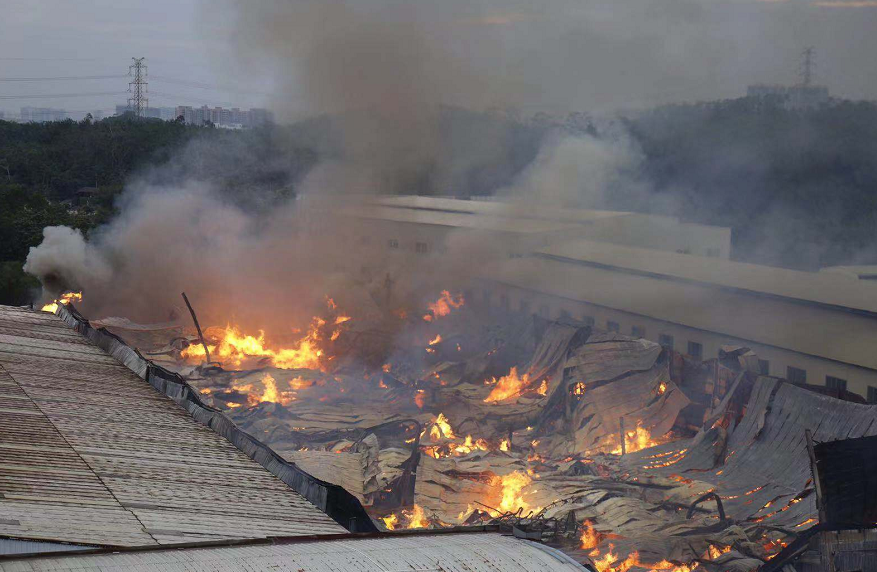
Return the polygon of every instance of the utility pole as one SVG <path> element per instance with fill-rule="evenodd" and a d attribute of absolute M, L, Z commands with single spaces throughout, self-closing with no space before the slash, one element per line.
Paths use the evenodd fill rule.
<path fill-rule="evenodd" d="M 815 48 L 811 46 L 806 48 L 802 53 L 803 60 L 801 65 L 800 74 L 803 86 L 808 87 L 811 85 L 813 70 L 816 66 L 815 59 Z"/>
<path fill-rule="evenodd" d="M 147 67 L 144 62 L 145 57 L 131 59 L 135 62 L 129 67 L 129 74 L 133 79 L 129 84 L 128 92 L 133 95 L 128 100 L 128 107 L 134 114 L 139 119 L 143 117 L 148 106 L 147 90 L 148 82 L 146 81 L 147 75 Z"/>

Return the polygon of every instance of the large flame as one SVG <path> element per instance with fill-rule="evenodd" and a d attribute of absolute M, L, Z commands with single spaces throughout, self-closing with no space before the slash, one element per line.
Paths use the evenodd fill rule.
<path fill-rule="evenodd" d="M 494 378 L 487 383 L 494 386 L 490 393 L 484 400 L 484 402 L 493 403 L 505 400 L 520 394 L 526 388 L 530 381 L 528 372 L 519 377 L 516 367 L 512 367 L 508 375 L 500 377 L 498 380 Z"/>
<path fill-rule="evenodd" d="M 316 369 L 325 371 L 329 360 L 324 349 L 326 344 L 335 340 L 340 336 L 342 325 L 352 318 L 345 316 L 338 316 L 330 322 L 320 317 L 314 317 L 306 335 L 297 341 L 292 347 L 275 349 L 268 346 L 264 332 L 260 331 L 256 336 L 244 333 L 237 326 L 229 325 L 221 333 L 221 337 L 217 345 L 208 345 L 212 358 L 239 366 L 246 360 L 252 358 L 268 358 L 275 367 L 286 369 Z M 199 344 L 193 344 L 182 350 L 181 355 L 186 358 L 202 359 L 205 355 L 204 347 Z"/>
<path fill-rule="evenodd" d="M 653 438 L 650 431 L 642 426 L 641 422 L 637 422 L 637 426 L 634 430 L 625 432 L 625 449 L 627 453 L 631 453 L 659 445 L 663 442 Z M 622 454 L 622 448 L 617 437 L 614 436 L 609 442 L 615 446 L 611 451 L 612 454 Z"/>
<path fill-rule="evenodd" d="M 415 503 L 412 510 L 401 510 L 401 519 L 396 513 L 380 518 L 387 530 L 426 528 L 430 527 L 430 522 L 425 513 L 424 509 Z"/>
<path fill-rule="evenodd" d="M 528 505 L 523 498 L 522 489 L 531 483 L 531 479 L 526 473 L 515 471 L 503 476 L 497 476 L 492 479 L 491 485 L 500 488 L 501 500 L 498 508 L 503 512 L 516 512 L 520 507 L 525 514 L 530 510 Z"/>
<path fill-rule="evenodd" d="M 438 417 L 436 418 L 430 431 L 430 435 L 435 442 L 443 438 L 448 439 L 454 439 L 455 437 L 452 427 L 443 413 L 439 413 Z"/>
<path fill-rule="evenodd" d="M 606 554 L 599 558 L 600 552 L 597 548 L 589 554 L 592 558 L 595 566 L 599 572 L 626 572 L 632 568 L 646 569 L 650 572 L 664 571 L 671 572 L 690 572 L 698 567 L 698 563 L 686 564 L 678 564 L 665 560 L 655 563 L 647 563 L 640 561 L 638 552 L 633 552 L 627 556 L 624 560 L 619 561 L 619 557 L 614 552 L 614 545 L 610 543 Z"/>
<path fill-rule="evenodd" d="M 81 292 L 69 292 L 61 295 L 61 297 L 48 304 L 44 305 L 41 309 L 42 312 L 56 313 L 59 304 L 66 305 L 74 301 L 80 302 L 83 297 Z"/>
<path fill-rule="evenodd" d="M 428 304 L 429 313 L 425 314 L 422 318 L 426 321 L 432 321 L 439 317 L 446 316 L 454 309 L 461 308 L 464 304 L 464 298 L 462 294 L 453 297 L 448 290 L 443 290 L 440 296 L 436 302 Z"/>

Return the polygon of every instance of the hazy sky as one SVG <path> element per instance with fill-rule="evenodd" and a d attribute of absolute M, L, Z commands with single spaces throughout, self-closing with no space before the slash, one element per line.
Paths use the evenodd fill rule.
<path fill-rule="evenodd" d="M 817 81 L 828 85 L 834 94 L 855 99 L 877 99 L 877 0 L 545 0 L 483 0 L 438 2 L 434 0 L 350 0 L 349 6 L 383 13 L 414 12 L 428 35 L 433 17 L 441 20 L 442 35 L 436 35 L 458 58 L 471 60 L 472 69 L 502 77 L 504 84 L 521 86 L 509 100 L 526 112 L 607 109 L 742 95 L 748 82 L 795 83 L 800 50 L 809 45 L 817 47 Z M 132 56 L 146 56 L 150 75 L 150 106 L 201 105 L 268 106 L 288 110 L 287 116 L 306 114 L 313 108 L 295 104 L 299 97 L 297 50 L 308 46 L 296 42 L 304 32 L 292 23 L 287 35 L 283 22 L 297 22 L 297 11 L 317 0 L 263 1 L 207 0 L 0 0 L 0 78 L 125 75 Z M 0 81 L 0 109 L 16 112 L 21 105 L 61 107 L 74 111 L 109 110 L 126 99 L 127 78 L 34 82 Z M 290 41 L 285 49 L 259 47 L 260 26 L 272 27 L 272 42 Z M 9 100 L 9 96 L 107 93 L 112 95 Z M 181 81 L 215 87 L 210 89 L 181 85 Z"/>

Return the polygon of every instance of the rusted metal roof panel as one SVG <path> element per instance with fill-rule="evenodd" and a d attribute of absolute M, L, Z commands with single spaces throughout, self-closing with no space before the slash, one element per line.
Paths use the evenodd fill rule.
<path fill-rule="evenodd" d="M 185 572 L 210 570 L 259 572 L 263 571 L 354 572 L 384 572 L 410 570 L 445 572 L 543 572 L 584 571 L 584 567 L 556 550 L 531 542 L 497 534 L 442 534 L 359 539 L 350 539 L 288 544 L 202 548 L 40 558 L 0 562 L 0 572 L 24 572 L 76 570 L 80 572 L 111 572 L 134 569 Z"/>
<path fill-rule="evenodd" d="M 344 533 L 344 528 L 217 433 L 201 423 L 122 364 L 72 330 L 56 316 L 14 308 L 0 307 L 0 536 L 114 546 L 136 546 L 224 539 Z"/>

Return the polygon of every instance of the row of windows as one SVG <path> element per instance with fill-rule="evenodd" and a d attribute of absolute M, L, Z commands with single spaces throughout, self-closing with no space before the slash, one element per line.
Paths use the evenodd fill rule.
<path fill-rule="evenodd" d="M 807 383 L 807 374 L 806 370 L 789 365 L 786 370 L 786 379 L 795 383 Z M 840 390 L 847 390 L 847 380 L 833 376 L 826 376 L 825 384 L 829 389 Z M 687 354 L 697 359 L 703 359 L 703 344 L 693 341 L 687 341 Z M 661 346 L 670 350 L 675 350 L 675 341 L 673 335 L 663 333 L 658 335 L 658 342 Z M 758 366 L 759 372 L 764 375 L 770 375 L 770 360 L 758 359 Z M 622 329 L 618 321 L 606 320 L 606 331 L 619 333 Z M 646 336 L 645 327 L 633 325 L 631 329 L 631 336 L 641 338 Z M 868 386 L 867 396 L 868 402 L 877 403 L 877 387 Z M 545 318 L 550 318 L 550 308 L 546 303 L 539 306 L 538 314 Z M 530 314 L 531 304 L 529 300 L 520 300 L 520 312 Z M 592 327 L 596 325 L 595 317 L 588 315 L 583 315 L 581 319 L 585 324 Z M 501 306 L 509 310 L 509 299 L 507 294 L 503 293 L 500 298 Z M 562 309 L 559 314 L 560 319 L 571 319 L 572 315 L 568 310 Z M 484 290 L 484 301 L 489 303 L 490 297 L 490 290 Z"/>
<path fill-rule="evenodd" d="M 430 252 L 429 244 L 425 242 L 415 242 L 415 252 L 419 254 L 426 254 Z M 399 249 L 399 241 L 396 239 L 388 239 L 387 246 L 391 249 Z"/>

